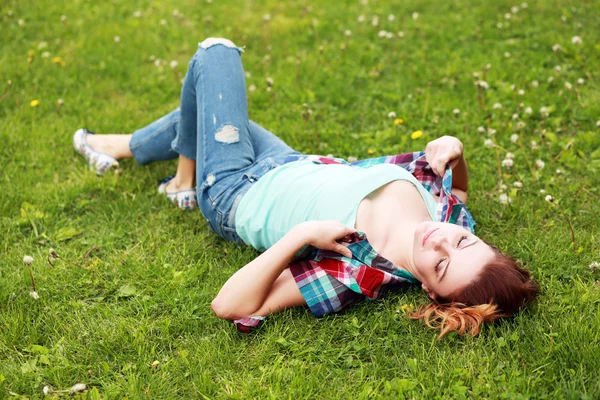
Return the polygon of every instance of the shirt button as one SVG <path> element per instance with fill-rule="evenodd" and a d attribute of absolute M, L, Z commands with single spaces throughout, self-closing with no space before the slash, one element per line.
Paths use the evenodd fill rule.
<path fill-rule="evenodd" d="M 216 204 L 215 200 L 214 202 L 213 200 L 212 205 L 215 206 Z"/>

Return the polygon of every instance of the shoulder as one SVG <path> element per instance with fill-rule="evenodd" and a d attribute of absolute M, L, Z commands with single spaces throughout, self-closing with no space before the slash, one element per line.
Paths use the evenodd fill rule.
<path fill-rule="evenodd" d="M 452 187 L 452 194 L 453 194 L 466 205 L 467 201 L 468 195 L 466 191 Z"/>

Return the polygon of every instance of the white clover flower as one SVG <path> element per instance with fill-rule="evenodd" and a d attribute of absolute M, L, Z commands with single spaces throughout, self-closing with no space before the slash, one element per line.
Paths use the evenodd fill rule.
<path fill-rule="evenodd" d="M 59 106 L 63 106 L 64 104 L 64 100 L 62 98 L 58 98 L 60 99 L 57 99 L 57 103 Z"/>
<path fill-rule="evenodd" d="M 581 45 L 582 43 L 582 38 L 578 36 L 573 36 L 571 40 L 573 44 L 577 45 Z"/>
<path fill-rule="evenodd" d="M 596 126 L 600 128 L 600 121 L 599 119 L 596 123 Z"/>
<path fill-rule="evenodd" d="M 164 25 L 162 26 L 166 25 L 167 22 L 166 19 L 162 19 L 159 21 L 160 25 Z"/>
<path fill-rule="evenodd" d="M 510 88 L 513 92 L 516 88 L 516 85 L 514 84 L 513 83 L 510 87 Z"/>
<path fill-rule="evenodd" d="M 519 96 L 523 96 L 525 93 L 526 92 L 522 89 L 519 89 L 521 90 L 517 90 L 519 91 L 517 92 Z"/>
<path fill-rule="evenodd" d="M 37 300 L 39 300 L 40 296 L 39 295 L 36 291 L 33 291 L 28 294 L 34 299 Z"/>
<path fill-rule="evenodd" d="M 567 81 L 566 83 L 565 81 L 565 87 L 567 90 L 571 90 L 572 89 L 572 85 L 571 83 Z"/>
<path fill-rule="evenodd" d="M 540 109 L 540 113 L 542 116 L 543 117 L 547 117 L 549 115 L 549 111 L 548 111 L 547 107 L 541 107 Z"/>
<path fill-rule="evenodd" d="M 540 192 L 540 194 L 545 194 L 546 192 L 546 190 L 545 189 L 541 189 Z"/>
<path fill-rule="evenodd" d="M 399 38 L 403 38 L 404 37 L 404 33 L 403 31 L 399 31 L 398 30 L 397 35 Z"/>
<path fill-rule="evenodd" d="M 589 264 L 589 268 L 593 271 L 600 269 L 600 263 L 596 262 L 598 261 L 594 261 Z"/>
<path fill-rule="evenodd" d="M 419 14 L 417 12 L 413 12 L 412 14 L 412 18 L 413 20 L 417 20 L 419 18 Z"/>
<path fill-rule="evenodd" d="M 511 168 L 513 165 L 513 160 L 511 159 L 504 159 L 501 164 L 502 164 L 503 167 L 506 167 Z"/>
<path fill-rule="evenodd" d="M 510 13 L 506 13 L 504 16 L 506 20 L 510 20 L 511 18 L 512 17 Z"/>
<path fill-rule="evenodd" d="M 48 58 L 50 55 L 51 54 L 47 51 L 44 51 L 41 55 L 42 58 Z"/>
<path fill-rule="evenodd" d="M 455 116 L 456 116 L 460 114 L 460 109 L 456 108 L 452 111 Z"/>
<path fill-rule="evenodd" d="M 154 64 L 156 67 L 160 67 L 161 63 L 161 60 L 160 59 L 156 59 L 154 60 Z"/>
<path fill-rule="evenodd" d="M 513 186 L 517 188 L 521 188 L 523 187 L 523 183 L 518 181 L 515 181 L 513 184 Z"/>
<path fill-rule="evenodd" d="M 379 22 L 379 17 L 375 15 L 375 17 L 374 15 L 371 21 L 372 26 L 378 26 Z"/>
<path fill-rule="evenodd" d="M 366 19 L 364 15 L 359 15 L 357 19 L 357 20 L 359 23 L 363 23 L 365 20 Z"/>
<path fill-rule="evenodd" d="M 344 34 L 349 37 L 352 35 L 352 31 L 350 30 L 346 30 L 345 29 Z"/>
<path fill-rule="evenodd" d="M 43 387 L 43 392 L 44 396 L 46 396 L 50 394 L 51 390 L 50 386 L 47 385 Z"/>
<path fill-rule="evenodd" d="M 554 200 L 553 196 L 549 195 L 546 195 L 545 197 L 545 201 L 549 202 L 553 202 Z"/>
<path fill-rule="evenodd" d="M 248 88 L 249 91 L 252 92 L 256 91 L 257 88 L 255 84 L 251 84 Z"/>
<path fill-rule="evenodd" d="M 531 107 L 528 107 L 523 111 L 527 114 L 532 114 L 532 112 L 533 112 Z"/>
<path fill-rule="evenodd" d="M 556 65 L 554 68 L 555 71 L 557 72 L 561 72 L 562 69 L 560 65 Z"/>
<path fill-rule="evenodd" d="M 263 15 L 263 20 L 266 21 L 270 21 L 271 19 L 271 15 L 268 13 Z"/>
<path fill-rule="evenodd" d="M 392 119 L 395 118 L 396 118 L 396 113 L 393 111 L 392 111 L 388 113 L 387 116 Z"/>
<path fill-rule="evenodd" d="M 561 47 L 559 44 L 555 44 L 552 46 L 552 50 L 555 52 L 557 52 L 561 51 L 562 48 Z"/>
<path fill-rule="evenodd" d="M 114 38 L 113 39 L 115 43 L 119 43 L 121 40 L 120 36 L 114 36 Z"/>
<path fill-rule="evenodd" d="M 512 134 L 510 137 L 510 141 L 514 144 L 518 142 L 519 138 L 519 135 L 517 134 Z"/>
<path fill-rule="evenodd" d="M 502 109 L 502 104 L 500 103 L 496 103 L 493 105 L 493 109 Z"/>
<path fill-rule="evenodd" d="M 560 169 L 556 169 L 556 171 L 555 171 L 557 175 L 560 175 L 564 172 Z"/>
<path fill-rule="evenodd" d="M 476 82 L 476 85 L 480 87 L 485 90 L 489 89 L 489 84 L 485 81 L 480 80 Z"/>
<path fill-rule="evenodd" d="M 498 29 L 501 29 L 503 26 L 504 25 L 500 22 L 498 22 L 496 26 L 497 26 Z"/>
<path fill-rule="evenodd" d="M 24 21 L 23 19 L 18 19 L 17 23 L 18 23 L 19 26 L 23 26 L 25 22 Z"/>
<path fill-rule="evenodd" d="M 349 163 L 356 162 L 357 160 L 357 158 L 353 156 L 349 156 L 347 159 L 347 160 Z"/>
<path fill-rule="evenodd" d="M 514 120 L 516 120 L 520 117 L 519 116 L 517 113 L 513 113 L 511 117 L 513 121 Z"/>
<path fill-rule="evenodd" d="M 484 146 L 488 148 L 492 148 L 494 145 L 493 140 L 491 139 L 485 139 L 484 144 Z"/>
<path fill-rule="evenodd" d="M 515 14 L 519 11 L 519 7 L 518 6 L 515 6 L 511 7 L 511 11 L 514 15 Z"/>
<path fill-rule="evenodd" d="M 388 15 L 387 19 L 389 20 L 387 21 L 393 21 L 395 20 L 395 16 L 393 14 L 389 14 L 391 15 Z"/>
<path fill-rule="evenodd" d="M 485 69 L 487 70 L 490 70 L 492 66 L 490 63 L 488 63 L 485 65 Z"/>
<path fill-rule="evenodd" d="M 537 80 L 533 80 L 531 83 L 531 86 L 535 88 L 537 88 L 539 86 L 539 82 Z"/>
<path fill-rule="evenodd" d="M 46 41 L 43 41 L 39 43 L 37 47 L 40 50 L 46 48 L 48 44 L 47 43 Z"/>
<path fill-rule="evenodd" d="M 531 145 L 530 145 L 532 150 L 534 150 L 538 149 L 538 146 L 536 141 L 531 141 Z"/>
<path fill-rule="evenodd" d="M 388 33 L 384 30 L 380 30 L 378 33 L 378 37 L 382 38 L 386 36 L 387 34 Z"/>
<path fill-rule="evenodd" d="M 537 161 L 536 159 L 535 165 L 537 169 L 543 169 L 545 165 L 545 164 L 542 160 L 538 159 Z"/>
<path fill-rule="evenodd" d="M 388 32 L 387 32 L 385 37 L 388 39 L 392 39 L 394 35 L 392 34 L 394 33 Z"/>
<path fill-rule="evenodd" d="M 567 17 L 564 15 L 561 16 L 561 21 L 565 23 L 567 22 Z"/>
<path fill-rule="evenodd" d="M 181 16 L 181 14 L 179 10 L 178 9 L 174 9 L 172 13 L 173 16 L 177 17 Z"/>
<path fill-rule="evenodd" d="M 499 188 L 500 192 L 506 190 L 507 190 L 507 186 L 503 183 L 502 182 L 499 186 Z"/>
<path fill-rule="evenodd" d="M 552 83 L 554 79 L 551 75 L 547 80 L 548 83 Z"/>
<path fill-rule="evenodd" d="M 509 52 L 505 52 L 504 55 L 505 58 L 509 58 L 511 55 L 511 53 Z"/>
<path fill-rule="evenodd" d="M 77 383 L 70 389 L 69 394 L 72 395 L 85 391 L 87 388 L 86 384 L 82 383 Z"/>
<path fill-rule="evenodd" d="M 523 129 L 526 125 L 523 121 L 518 121 L 517 124 L 517 128 L 519 129 Z"/>
<path fill-rule="evenodd" d="M 269 86 L 273 86 L 274 84 L 274 79 L 270 77 L 267 77 L 266 80 L 267 85 Z"/>
<path fill-rule="evenodd" d="M 525 2 L 521 4 L 521 8 L 524 9 L 528 8 L 528 3 Z"/>
<path fill-rule="evenodd" d="M 510 200 L 508 196 L 505 194 L 503 193 L 499 195 L 499 198 L 498 198 L 501 204 L 506 205 L 508 204 Z"/>
<path fill-rule="evenodd" d="M 494 135 L 496 132 L 496 130 L 492 128 L 488 128 L 488 134 L 490 135 Z"/>
<path fill-rule="evenodd" d="M 61 21 L 64 22 L 67 20 L 67 16 L 65 15 L 61 15 L 60 18 Z"/>
<path fill-rule="evenodd" d="M 31 265 L 34 260 L 34 258 L 28 255 L 26 255 L 23 257 L 23 261 L 27 266 Z"/>
<path fill-rule="evenodd" d="M 478 78 L 479 78 L 480 74 L 479 72 L 473 72 L 473 77 Z M 475 82 L 476 86 L 478 83 L 479 82 Z"/>
<path fill-rule="evenodd" d="M 135 11 L 133 14 L 134 17 L 136 18 L 140 18 L 142 16 L 142 12 L 140 11 Z"/>
<path fill-rule="evenodd" d="M 480 133 L 485 133 L 486 129 L 483 127 L 481 126 L 477 128 L 477 131 Z"/>
<path fill-rule="evenodd" d="M 248 79 L 252 77 L 250 76 L 252 76 L 250 71 L 245 71 L 244 73 L 246 78 Z"/>
<path fill-rule="evenodd" d="M 579 85 L 583 85 L 585 82 L 586 81 L 582 78 L 579 78 L 577 81 L 577 82 Z"/>
<path fill-rule="evenodd" d="M 170 65 L 171 68 L 174 69 L 178 66 L 178 62 L 176 60 L 172 60 L 169 65 Z"/>

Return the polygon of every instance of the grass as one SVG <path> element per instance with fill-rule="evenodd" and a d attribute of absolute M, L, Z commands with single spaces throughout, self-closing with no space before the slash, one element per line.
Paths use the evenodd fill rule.
<path fill-rule="evenodd" d="M 354 1 L 243 2 L 151 1 L 71 2 L 5 0 L 0 7 L 0 166 L 0 397 L 40 398 L 45 384 L 58 391 L 84 381 L 90 398 L 600 398 L 600 272 L 588 266 L 600 258 L 599 176 L 600 160 L 599 22 L 594 1 L 540 0 L 511 12 L 514 2 L 458 1 Z M 211 314 L 209 303 L 231 273 L 258 255 L 252 249 L 239 247 L 212 235 L 199 212 L 181 213 L 155 194 L 157 181 L 175 171 L 173 162 L 141 167 L 129 160 L 122 163 L 123 173 L 96 178 L 72 149 L 71 134 L 83 125 L 97 132 L 132 132 L 176 107 L 185 66 L 202 38 L 224 35 L 246 49 L 243 59 L 248 76 L 250 116 L 302 152 L 361 158 L 416 150 L 443 133 L 462 139 L 470 166 L 470 204 L 479 236 L 524 261 L 544 290 L 536 304 L 513 318 L 486 326 L 477 338 L 450 335 L 438 342 L 435 332 L 405 317 L 406 305 L 424 304 L 427 298 L 417 289 L 358 305 L 341 314 L 317 319 L 301 308 L 273 316 L 256 335 L 244 336 Z M 33 300 L 30 276 L 21 258 L 33 255 L 32 271 L 40 298 Z M 515 154 L 513 168 L 499 166 L 507 151 Z M 491 86 L 479 94 L 475 72 Z M 395 128 L 388 112 L 395 111 L 405 122 Z M 45 261 L 52 247 L 64 260 Z M 425 132 L 419 140 L 409 139 L 415 129 Z M 483 140 L 491 138 L 498 147 L 486 148 Z M 273 90 L 267 91 L 266 77 L 274 78 Z M 512 201 L 505 206 L 499 201 L 502 192 Z M 393 38 L 378 37 L 380 30 L 392 32 Z M 575 247 L 565 214 L 574 227 Z M 555 205 L 543 200 L 548 193 L 555 198 Z M 574 35 L 582 38 L 581 45 L 571 43 Z M 544 169 L 534 167 L 537 159 L 545 162 Z M 496 129 L 494 136 L 479 130 Z"/>

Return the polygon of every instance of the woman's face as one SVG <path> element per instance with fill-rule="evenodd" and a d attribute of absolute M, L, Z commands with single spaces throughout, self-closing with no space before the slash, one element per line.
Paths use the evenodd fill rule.
<path fill-rule="evenodd" d="M 454 224 L 428 221 L 418 224 L 414 234 L 413 259 L 418 278 L 422 282 L 422 286 L 432 298 L 438 296 L 446 297 L 456 290 L 466 286 L 476 278 L 483 267 L 494 258 L 494 250 L 476 236 L 464 228 Z"/>

